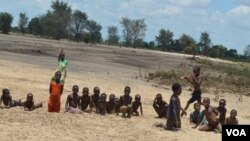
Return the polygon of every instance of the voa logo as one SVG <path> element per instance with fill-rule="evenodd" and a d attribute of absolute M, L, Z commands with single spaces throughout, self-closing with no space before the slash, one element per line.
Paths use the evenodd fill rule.
<path fill-rule="evenodd" d="M 226 129 L 226 131 L 228 136 L 234 135 L 232 136 L 246 136 L 246 133 L 244 129 L 238 130 L 240 129 Z"/>

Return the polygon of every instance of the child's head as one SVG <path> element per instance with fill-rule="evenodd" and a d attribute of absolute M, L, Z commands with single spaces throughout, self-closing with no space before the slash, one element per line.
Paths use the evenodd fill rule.
<path fill-rule="evenodd" d="M 156 98 L 158 101 L 162 101 L 162 96 L 159 92 L 156 96 Z"/>
<path fill-rule="evenodd" d="M 61 78 L 61 73 L 62 72 L 58 71 L 55 73 L 55 77 L 56 81 L 59 81 Z"/>
<path fill-rule="evenodd" d="M 62 61 L 63 60 L 65 59 L 65 53 L 63 52 L 61 52 L 60 56 Z"/>
<path fill-rule="evenodd" d="M 106 93 L 102 93 L 100 97 L 100 98 L 102 101 L 106 101 L 106 97 L 107 97 Z"/>
<path fill-rule="evenodd" d="M 195 103 L 194 106 L 195 111 L 200 111 L 201 107 L 199 103 Z"/>
<path fill-rule="evenodd" d="M 141 101 L 141 97 L 138 93 L 136 96 L 135 94 L 135 101 L 140 102 Z"/>
<path fill-rule="evenodd" d="M 230 116 L 231 118 L 235 118 L 237 115 L 237 110 L 233 109 L 232 111 L 231 109 Z"/>
<path fill-rule="evenodd" d="M 175 95 L 180 95 L 182 92 L 182 88 L 180 84 L 176 83 L 175 83 L 172 85 L 172 89 Z"/>
<path fill-rule="evenodd" d="M 224 99 L 220 99 L 219 103 L 219 107 L 225 107 L 226 105 L 226 100 Z"/>
<path fill-rule="evenodd" d="M 2 90 L 2 92 L 3 96 L 7 97 L 7 96 L 11 95 L 10 94 L 9 90 L 5 88 L 5 89 Z"/>
<path fill-rule="evenodd" d="M 114 94 L 110 94 L 109 99 L 110 101 L 114 101 L 115 99 L 115 95 Z"/>
<path fill-rule="evenodd" d="M 27 96 L 26 100 L 27 98 L 27 101 L 33 101 L 33 94 L 32 93 L 28 93 Z"/>
<path fill-rule="evenodd" d="M 99 87 L 94 87 L 93 93 L 97 95 L 101 94 L 100 93 L 100 91 Z"/>
<path fill-rule="evenodd" d="M 130 92 L 131 92 L 131 88 L 128 86 L 126 86 L 124 90 L 124 94 L 127 96 L 129 96 Z"/>
<path fill-rule="evenodd" d="M 208 107 L 210 104 L 210 99 L 207 97 L 206 96 L 203 100 L 203 103 L 204 107 Z"/>
<path fill-rule="evenodd" d="M 76 94 L 78 93 L 79 89 L 80 88 L 76 85 L 75 84 L 72 88 L 73 93 Z"/>
<path fill-rule="evenodd" d="M 196 66 L 194 67 L 193 68 L 193 73 L 197 76 L 199 76 L 200 72 L 200 66 Z"/>
<path fill-rule="evenodd" d="M 84 87 L 82 92 L 84 96 L 85 95 L 88 95 L 89 93 L 89 89 L 86 87 Z"/>

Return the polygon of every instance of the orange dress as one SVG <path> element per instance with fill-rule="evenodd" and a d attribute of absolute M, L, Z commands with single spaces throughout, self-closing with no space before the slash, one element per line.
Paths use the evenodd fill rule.
<path fill-rule="evenodd" d="M 62 95 L 64 83 L 62 82 L 61 81 L 58 85 L 55 81 L 51 81 L 50 84 L 50 96 L 48 104 L 48 112 L 60 112 L 60 108 L 61 102 L 60 103 L 61 97 L 61 93 Z"/>

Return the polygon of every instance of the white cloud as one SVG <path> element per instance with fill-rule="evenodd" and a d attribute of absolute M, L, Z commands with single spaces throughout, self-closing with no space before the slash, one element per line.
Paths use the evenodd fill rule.
<path fill-rule="evenodd" d="M 199 7 L 204 7 L 208 6 L 211 0 L 165 0 L 172 4 L 182 6 Z"/>
<path fill-rule="evenodd" d="M 247 14 L 250 14 L 250 7 L 249 6 L 245 6 L 241 5 L 242 6 L 239 6 L 233 9 L 228 12 L 229 15 L 238 15 L 245 14 L 243 15 Z"/>

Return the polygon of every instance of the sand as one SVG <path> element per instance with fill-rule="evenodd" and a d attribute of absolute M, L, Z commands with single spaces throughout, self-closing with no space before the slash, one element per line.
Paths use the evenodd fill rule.
<path fill-rule="evenodd" d="M 158 119 L 152 107 L 152 103 L 156 93 L 162 93 L 164 99 L 168 102 L 171 95 L 170 86 L 166 89 L 152 86 L 154 82 L 147 82 L 142 78 L 135 79 L 139 74 L 138 69 L 140 65 L 143 74 L 156 69 L 160 66 L 166 68 L 174 68 L 183 63 L 190 65 L 194 65 L 194 63 L 186 59 L 186 55 L 179 55 L 168 53 L 163 53 L 156 51 L 147 51 L 139 49 L 132 49 L 94 45 L 72 43 L 65 41 L 57 41 L 35 38 L 10 35 L 0 35 L 0 89 L 9 88 L 13 99 L 24 99 L 29 92 L 33 92 L 35 102 L 43 102 L 44 107 L 30 112 L 25 112 L 22 107 L 17 107 L 9 109 L 0 109 L 0 131 L 1 141 L 18 140 L 61 140 L 66 141 L 71 140 L 75 141 L 82 140 L 97 140 L 148 141 L 157 140 L 180 141 L 192 140 L 193 141 L 217 141 L 221 140 L 221 134 L 217 134 L 213 132 L 201 132 L 196 129 L 192 129 L 188 117 L 182 117 L 182 129 L 177 132 L 167 131 L 153 126 L 154 123 L 165 123 L 167 119 Z M 117 96 L 121 96 L 126 85 L 130 86 L 132 90 L 131 95 L 141 94 L 144 112 L 143 116 L 124 119 L 119 116 L 113 115 L 102 116 L 92 113 L 76 114 L 64 113 L 64 106 L 66 98 L 74 84 L 78 84 L 81 90 L 84 87 L 89 87 L 91 93 L 94 86 L 99 86 L 102 92 L 109 94 L 113 93 Z M 69 59 L 68 74 L 62 99 L 61 113 L 47 113 L 47 104 L 49 96 L 49 81 L 57 66 L 57 54 L 62 46 L 65 48 L 66 57 Z M 250 98 L 243 95 L 243 102 L 238 102 L 238 95 L 227 93 L 220 96 L 227 100 L 227 108 L 229 112 L 233 108 L 238 109 L 238 119 L 241 124 L 250 124 L 250 113 L 249 106 Z M 190 97 L 191 92 L 187 90 L 189 88 L 183 88 L 183 92 L 180 98 L 183 108 Z M 214 98 L 213 92 L 209 92 L 202 95 L 204 97 Z M 218 102 L 212 101 L 212 105 L 217 106 Z M 191 105 L 187 112 L 190 113 L 193 109 Z"/>

